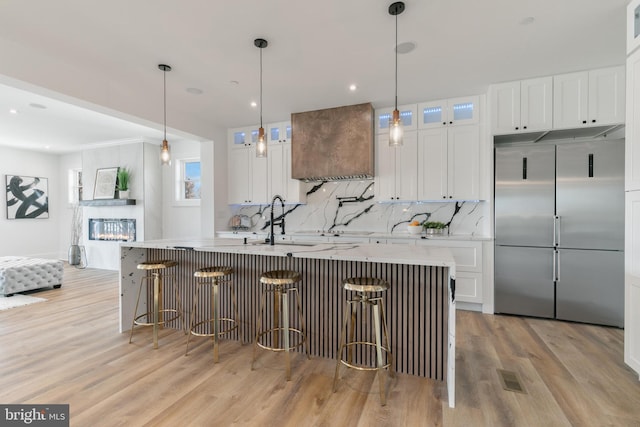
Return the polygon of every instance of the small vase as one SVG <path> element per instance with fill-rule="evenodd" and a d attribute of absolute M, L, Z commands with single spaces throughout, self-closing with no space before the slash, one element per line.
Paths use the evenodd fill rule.
<path fill-rule="evenodd" d="M 129 197 L 129 190 L 119 190 L 118 193 L 118 198 L 121 199 L 128 199 Z"/>
<path fill-rule="evenodd" d="M 72 245 L 69 247 L 68 256 L 68 261 L 69 265 L 73 265 L 73 266 L 82 264 L 81 263 L 81 250 L 79 245 Z"/>

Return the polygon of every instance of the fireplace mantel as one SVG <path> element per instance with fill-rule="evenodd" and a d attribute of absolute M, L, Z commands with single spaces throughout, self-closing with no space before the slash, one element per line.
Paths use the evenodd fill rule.
<path fill-rule="evenodd" d="M 136 205 L 136 199 L 97 199 L 95 200 L 83 200 L 78 203 L 82 206 L 117 206 Z"/>

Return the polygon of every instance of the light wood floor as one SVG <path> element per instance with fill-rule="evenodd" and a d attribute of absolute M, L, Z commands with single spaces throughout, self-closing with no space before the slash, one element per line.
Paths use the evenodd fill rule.
<path fill-rule="evenodd" d="M 189 356 L 184 356 L 186 336 L 175 330 L 161 330 L 160 350 L 152 350 L 150 328 L 139 329 L 130 345 L 127 334 L 118 334 L 118 273 L 98 270 L 66 268 L 63 288 L 36 293 L 48 301 L 0 312 L 0 403 L 69 403 L 72 426 L 220 426 L 233 425 L 410 426 L 433 425 L 456 426 L 640 426 L 640 384 L 637 377 L 623 362 L 623 330 L 552 321 L 462 312 L 457 313 L 457 408 L 448 409 L 444 383 L 399 374 L 392 382 L 387 407 L 380 407 L 377 384 L 369 373 L 346 372 L 336 394 L 331 391 L 334 361 L 295 355 L 291 382 L 285 382 L 282 355 L 262 352 L 256 371 L 250 371 L 251 346 L 226 340 L 221 347 L 220 364 L 213 365 L 210 342 L 196 336 Z M 496 368 L 517 372 L 526 388 L 526 394 L 503 390 Z"/>

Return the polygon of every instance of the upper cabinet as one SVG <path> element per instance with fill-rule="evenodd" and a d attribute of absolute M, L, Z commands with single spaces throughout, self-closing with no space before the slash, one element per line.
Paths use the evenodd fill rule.
<path fill-rule="evenodd" d="M 404 133 L 403 146 L 389 147 L 389 135 L 382 133 L 376 136 L 377 142 L 375 191 L 376 199 L 380 202 L 417 201 L 417 173 L 418 169 L 417 152 L 417 131 L 409 131 Z"/>
<path fill-rule="evenodd" d="M 575 128 L 586 126 L 594 126 L 624 123 L 625 119 L 625 66 L 620 66 L 602 69 L 558 75 L 553 77 L 554 88 L 553 93 L 553 129 Z"/>
<path fill-rule="evenodd" d="M 417 130 L 417 107 L 415 103 L 410 105 L 397 106 L 400 113 L 400 117 L 403 123 L 403 127 L 405 131 Z M 376 133 L 389 133 L 389 127 L 392 117 L 393 107 L 388 108 L 376 109 L 375 115 L 376 119 Z"/>
<path fill-rule="evenodd" d="M 257 141 L 258 137 L 258 127 L 245 127 L 241 128 L 236 128 L 228 130 L 228 135 L 230 146 L 230 148 L 255 145 Z"/>
<path fill-rule="evenodd" d="M 267 139 L 268 143 L 272 144 L 275 143 L 291 143 L 291 124 L 288 120 L 287 122 L 281 122 L 269 124 L 268 123 L 266 131 Z"/>
<path fill-rule="evenodd" d="M 427 201 L 447 199 L 454 200 L 479 200 L 479 174 L 480 134 L 479 127 L 471 125 L 437 129 L 427 129 L 419 131 L 418 152 L 418 181 L 417 194 L 418 200 Z"/>
<path fill-rule="evenodd" d="M 553 77 L 545 77 L 492 85 L 491 91 L 492 130 L 494 134 L 509 134 L 552 129 L 552 111 Z"/>
<path fill-rule="evenodd" d="M 418 104 L 418 128 L 422 129 L 437 128 L 445 126 L 450 126 L 472 124 L 477 124 L 479 121 L 479 96 L 472 96 L 470 97 L 456 98 L 427 102 Z"/>
<path fill-rule="evenodd" d="M 257 158 L 255 152 L 256 146 L 241 146 L 230 149 L 228 157 L 229 172 L 228 176 L 229 204 L 268 204 L 267 183 L 267 158 Z"/>

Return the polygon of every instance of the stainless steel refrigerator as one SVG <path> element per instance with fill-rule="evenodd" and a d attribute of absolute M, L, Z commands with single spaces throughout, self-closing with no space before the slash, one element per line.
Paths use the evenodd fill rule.
<path fill-rule="evenodd" d="M 581 142 L 562 142 L 502 147 L 495 148 L 495 312 L 558 319 L 623 327 L 624 307 L 624 139 Z"/>

